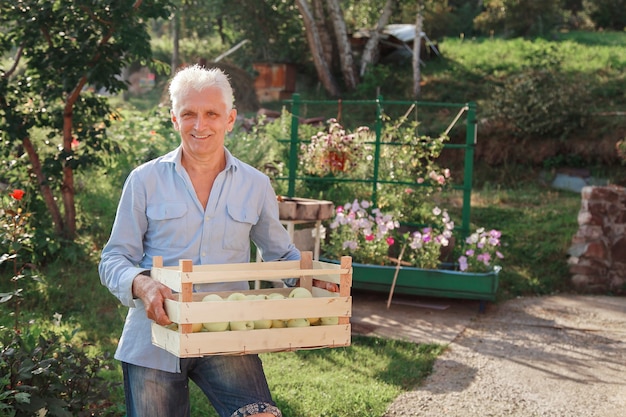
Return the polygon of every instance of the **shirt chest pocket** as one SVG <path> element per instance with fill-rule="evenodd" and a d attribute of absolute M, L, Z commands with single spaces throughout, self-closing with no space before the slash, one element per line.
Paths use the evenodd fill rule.
<path fill-rule="evenodd" d="M 149 221 L 146 239 L 153 246 L 157 248 L 181 248 L 186 247 L 189 243 L 189 232 L 187 222 L 187 206 L 183 203 L 160 203 L 162 204 L 148 206 L 146 212 Z"/>
<path fill-rule="evenodd" d="M 224 238 L 224 249 L 239 250 L 249 250 L 250 244 L 250 234 L 251 228 L 259 221 L 259 215 L 252 207 L 237 205 L 227 205 L 227 214 L 225 223 Z"/>

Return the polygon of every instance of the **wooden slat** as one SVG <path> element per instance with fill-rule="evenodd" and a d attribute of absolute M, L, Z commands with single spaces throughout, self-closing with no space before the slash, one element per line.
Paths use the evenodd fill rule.
<path fill-rule="evenodd" d="M 151 270 L 151 277 L 167 286 L 173 290 L 177 292 L 182 292 L 181 271 L 177 270 L 172 270 L 161 268 L 155 267 L 153 266 Z"/>
<path fill-rule="evenodd" d="M 206 302 L 179 302 L 171 300 L 166 300 L 166 312 L 172 321 L 183 324 L 190 323 L 276 319 L 286 319 L 306 317 L 351 317 L 352 311 L 352 297 L 323 297 L 269 300 L 250 300 Z"/>
<path fill-rule="evenodd" d="M 220 332 L 214 333 L 207 332 L 187 334 L 181 334 L 153 323 L 153 343 L 182 358 L 221 354 L 242 354 L 297 350 L 349 346 L 351 341 L 351 325 L 320 326 L 299 328 L 263 329 L 259 330 Z"/>
<path fill-rule="evenodd" d="M 208 273 L 205 271 L 198 271 L 194 268 L 194 272 L 183 274 L 180 279 L 184 282 L 191 282 L 195 284 L 207 283 L 264 280 L 273 280 L 289 278 L 330 276 L 343 273 L 349 273 L 351 270 L 327 270 L 321 269 L 317 270 L 309 269 L 304 270 L 300 269 L 290 269 L 286 270 L 280 269 L 272 269 L 256 270 L 248 268 L 242 268 L 235 270 L 218 270 Z M 255 265 L 255 263 L 241 265 Z M 260 261 L 260 265 L 265 264 Z"/>

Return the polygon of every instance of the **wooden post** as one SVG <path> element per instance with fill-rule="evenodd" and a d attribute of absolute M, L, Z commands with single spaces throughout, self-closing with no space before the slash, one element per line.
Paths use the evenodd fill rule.
<path fill-rule="evenodd" d="M 301 251 L 300 269 L 305 269 L 309 270 L 313 268 L 312 259 L 312 251 Z M 299 286 L 307 289 L 312 292 L 312 286 L 313 276 L 300 276 L 299 282 Z"/>
<path fill-rule="evenodd" d="M 342 256 L 340 262 L 340 269 L 346 269 L 351 272 L 344 274 L 340 274 L 340 288 L 339 293 L 341 297 L 346 297 L 350 296 L 350 292 L 352 283 L 352 257 L 348 256 Z M 349 317 L 339 317 L 338 324 L 349 324 Z"/>
<path fill-rule="evenodd" d="M 193 290 L 193 283 L 189 282 L 185 282 L 181 284 L 182 288 L 180 300 L 182 302 L 192 302 L 193 300 L 192 296 Z M 179 262 L 180 269 L 182 274 L 193 272 L 193 264 L 191 260 L 187 260 L 181 259 Z M 181 323 L 180 325 L 181 333 L 185 334 L 192 333 L 192 329 L 193 325 L 190 323 Z"/>

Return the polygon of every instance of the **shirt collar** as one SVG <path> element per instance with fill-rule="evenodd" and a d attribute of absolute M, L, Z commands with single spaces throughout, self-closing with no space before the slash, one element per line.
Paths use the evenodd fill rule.
<path fill-rule="evenodd" d="M 175 165 L 177 171 L 182 168 L 182 145 L 177 147 L 177 148 L 163 156 L 161 160 L 162 162 L 171 163 Z M 238 167 L 238 160 L 232 155 L 228 149 L 224 147 L 226 165 L 224 170 L 226 171 L 231 170 L 236 171 Z"/>

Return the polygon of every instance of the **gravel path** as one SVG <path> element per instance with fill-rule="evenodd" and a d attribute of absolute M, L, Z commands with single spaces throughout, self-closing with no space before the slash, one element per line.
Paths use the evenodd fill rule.
<path fill-rule="evenodd" d="M 521 298 L 490 306 L 484 314 L 474 314 L 462 316 L 463 327 L 448 344 L 449 348 L 437 361 L 431 375 L 415 390 L 401 395 L 389 408 L 384 417 L 412 416 L 429 417 L 483 416 L 548 417 L 622 417 L 626 415 L 626 297 L 576 296 L 559 295 L 549 297 Z M 372 316 L 356 308 L 356 328 L 370 326 L 370 334 L 385 334 L 384 329 L 372 322 Z M 429 318 L 415 308 L 401 310 L 393 305 L 396 314 L 404 315 L 412 328 L 418 322 L 427 323 Z M 450 311 L 450 321 L 441 312 L 431 313 L 442 326 L 450 328 L 460 320 Z M 407 339 L 406 334 L 396 333 L 395 337 Z M 393 321 L 401 321 L 401 317 L 395 317 Z"/>

